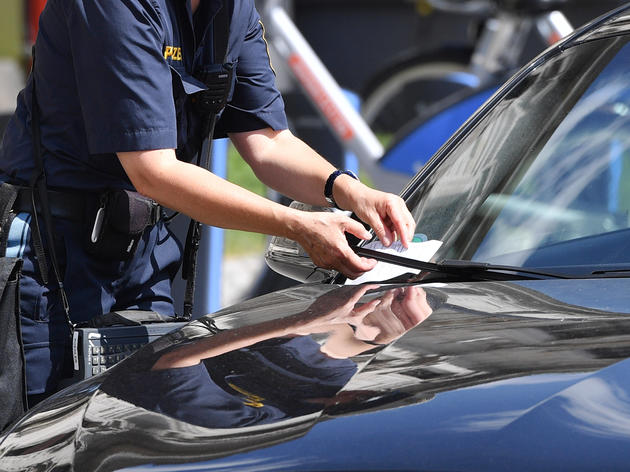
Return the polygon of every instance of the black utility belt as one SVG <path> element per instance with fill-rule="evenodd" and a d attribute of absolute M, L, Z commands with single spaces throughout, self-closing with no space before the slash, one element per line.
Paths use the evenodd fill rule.
<path fill-rule="evenodd" d="M 87 202 L 91 200 L 96 201 L 99 196 L 89 193 L 79 193 L 48 190 L 48 200 L 52 217 L 82 222 L 85 220 L 85 210 L 87 206 Z M 17 196 L 12 208 L 15 213 L 25 212 L 32 213 L 32 189 L 28 187 L 15 186 L 17 190 Z M 42 212 L 36 195 L 36 200 L 38 212 Z"/>
<path fill-rule="evenodd" d="M 114 189 L 99 193 L 51 190 L 47 191 L 48 204 L 52 218 L 61 218 L 82 223 L 84 236 L 84 246 L 87 252 L 96 257 L 112 260 L 123 260 L 132 257 L 145 229 L 154 225 L 161 219 L 162 208 L 154 201 L 136 192 L 122 189 Z M 32 212 L 32 189 L 28 187 L 16 187 L 18 191 L 13 208 L 14 212 Z M 38 213 L 41 214 L 41 206 L 37 193 L 36 198 Z"/>

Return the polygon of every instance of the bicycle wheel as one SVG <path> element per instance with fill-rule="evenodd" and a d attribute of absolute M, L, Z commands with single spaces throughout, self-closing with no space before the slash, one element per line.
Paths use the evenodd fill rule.
<path fill-rule="evenodd" d="M 416 117 L 421 115 L 430 106 L 463 89 L 473 89 L 479 86 L 480 79 L 468 70 L 471 53 L 469 49 L 448 49 L 410 59 L 391 66 L 371 80 L 363 95 L 362 114 L 365 120 L 376 133 L 387 134 L 394 134 Z"/>

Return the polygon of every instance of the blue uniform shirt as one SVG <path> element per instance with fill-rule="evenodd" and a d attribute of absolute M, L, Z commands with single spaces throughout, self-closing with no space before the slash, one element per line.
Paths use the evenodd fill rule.
<path fill-rule="evenodd" d="M 40 20 L 40 32 L 37 40 L 35 73 L 47 180 L 50 186 L 98 191 L 107 188 L 132 187 L 114 152 L 176 148 L 180 159 L 190 160 L 201 139 L 198 118 L 192 109 L 190 95 L 204 88 L 204 84 L 194 77 L 224 58 L 213 58 L 213 17 L 225 0 L 203 0 L 193 18 L 188 0 L 49 0 Z M 235 66 L 234 82 L 228 104 L 217 125 L 215 137 L 225 136 L 227 132 L 249 131 L 262 128 L 285 129 L 287 125 L 282 98 L 275 87 L 262 24 L 251 0 L 234 0 L 232 20 L 229 29 L 227 61 Z M 19 96 L 15 115 L 8 126 L 0 154 L 0 169 L 13 183 L 28 182 L 33 169 L 32 144 L 30 129 L 31 78 Z"/>

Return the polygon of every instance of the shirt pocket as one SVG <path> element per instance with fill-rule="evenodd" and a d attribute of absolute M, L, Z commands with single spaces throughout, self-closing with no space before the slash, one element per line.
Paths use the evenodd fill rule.
<path fill-rule="evenodd" d="M 195 75 L 189 74 L 185 69 L 170 65 L 173 79 L 173 93 L 177 115 L 178 137 L 178 145 L 177 154 L 179 159 L 190 162 L 200 149 L 202 140 L 203 118 L 197 111 L 194 102 L 197 95 L 208 89 L 205 83 L 197 77 L 208 79 L 218 72 L 226 70 L 222 64 L 213 64 L 197 68 Z M 230 81 L 227 86 L 227 103 L 231 100 L 236 85 L 236 76 L 235 71 L 229 75 Z M 223 110 L 217 115 L 219 119 Z M 233 70 L 235 63 L 230 65 Z"/>
<path fill-rule="evenodd" d="M 182 68 L 170 66 L 173 86 L 173 96 L 176 113 L 177 123 L 177 149 L 176 151 L 178 159 L 188 162 L 191 162 L 199 149 L 201 144 L 201 135 L 202 121 L 193 104 L 195 94 L 206 90 L 205 85 L 200 81 L 188 73 Z"/>

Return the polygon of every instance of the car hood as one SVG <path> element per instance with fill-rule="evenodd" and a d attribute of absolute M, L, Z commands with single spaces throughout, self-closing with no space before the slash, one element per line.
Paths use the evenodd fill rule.
<path fill-rule="evenodd" d="M 151 344 L 100 376 L 73 386 L 36 407 L 13 427 L 0 446 L 2 470 L 51 470 L 58 466 L 79 470 L 118 470 L 150 463 L 165 470 L 297 470 L 368 470 L 476 470 L 564 468 L 609 468 L 626 466 L 630 452 L 630 297 L 630 279 L 593 279 L 342 287 L 322 285 L 306 285 L 263 296 L 197 321 Z M 164 358 L 181 362 L 180 352 L 204 346 L 204 359 L 194 365 L 154 369 Z M 332 342 L 349 327 L 352 335 L 336 345 Z"/>

